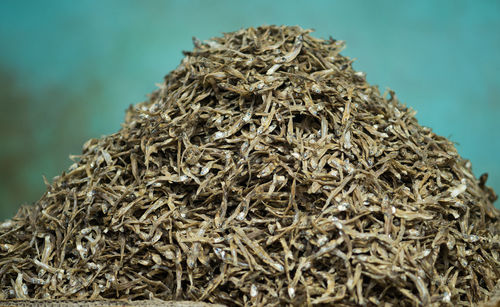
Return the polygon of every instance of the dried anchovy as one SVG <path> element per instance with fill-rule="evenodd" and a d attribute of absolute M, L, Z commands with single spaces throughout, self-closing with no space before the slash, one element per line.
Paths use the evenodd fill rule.
<path fill-rule="evenodd" d="M 173 301 L 167 302 L 159 300 L 126 301 L 120 300 L 70 300 L 58 299 L 56 300 L 0 300 L 0 306 L 15 306 L 38 307 L 100 307 L 123 306 L 157 307 L 220 307 L 224 305 L 209 304 L 201 302 L 185 301 Z"/>
<path fill-rule="evenodd" d="M 306 305 L 325 304 L 352 305 L 468 305 L 493 299 L 500 277 L 500 213 L 492 204 L 497 198 L 493 190 L 485 185 L 486 177 L 474 178 L 470 163 L 459 156 L 452 142 L 417 124 L 414 111 L 399 103 L 393 91 L 383 94 L 366 82 L 364 73 L 352 70 L 352 60 L 340 55 L 344 42 L 314 38 L 301 27 L 270 26 L 240 30 L 208 41 L 193 40 L 195 46 L 150 97 L 148 101 L 129 108 L 122 129 L 114 134 L 87 142 L 69 170 L 56 178 L 35 206 L 21 208 L 14 218 L 0 225 L 0 299 L 63 299 L 192 300 L 233 305 Z"/>

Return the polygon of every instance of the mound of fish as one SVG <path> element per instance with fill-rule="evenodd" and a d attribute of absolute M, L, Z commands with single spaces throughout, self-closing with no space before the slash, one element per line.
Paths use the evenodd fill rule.
<path fill-rule="evenodd" d="M 47 191 L 33 206 L 21 208 L 16 216 L 0 225 L 0 299 L 65 299 L 190 300 L 231 305 L 308 305 L 323 304 L 354 305 L 467 305 L 491 300 L 500 278 L 500 213 L 492 204 L 497 198 L 493 190 L 485 185 L 487 174 L 475 179 L 469 161 L 460 158 L 452 142 L 419 125 L 413 110 L 399 103 L 393 91 L 383 94 L 366 82 L 365 74 L 352 69 L 352 60 L 341 55 L 343 41 L 317 39 L 300 27 L 269 26 L 244 29 L 205 41 L 193 38 L 194 46 L 147 101 L 129 108 L 120 132 L 86 142 L 81 155 L 73 157 L 75 163 L 48 185 Z"/>

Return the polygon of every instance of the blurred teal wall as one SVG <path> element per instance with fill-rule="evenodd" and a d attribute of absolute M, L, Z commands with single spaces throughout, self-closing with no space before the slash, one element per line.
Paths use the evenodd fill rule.
<path fill-rule="evenodd" d="M 70 166 L 69 154 L 79 154 L 85 140 L 118 131 L 127 105 L 143 101 L 168 72 L 176 67 L 182 58 L 181 51 L 192 49 L 191 36 L 205 39 L 244 27 L 266 24 L 300 25 L 305 28 L 315 28 L 317 37 L 331 37 L 348 41 L 344 55 L 359 59 L 354 68 L 367 72 L 369 82 L 394 89 L 403 102 L 417 110 L 420 123 L 458 143 L 459 154 L 472 161 L 476 176 L 488 171 L 490 175 L 489 184 L 500 192 L 499 132 L 500 108 L 500 1 L 197 1 L 101 1 L 79 0 L 43 1 L 1 0 L 0 8 L 0 220 L 13 216 L 19 205 L 36 201 L 44 192 L 43 175 L 50 179 Z"/>

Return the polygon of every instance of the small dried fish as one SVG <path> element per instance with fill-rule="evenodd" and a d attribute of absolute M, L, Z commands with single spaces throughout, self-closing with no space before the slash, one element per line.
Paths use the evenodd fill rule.
<path fill-rule="evenodd" d="M 500 277 L 500 214 L 493 204 L 497 196 L 486 184 L 487 176 L 475 179 L 470 164 L 459 156 L 452 142 L 419 125 L 412 110 L 399 103 L 393 91 L 381 95 L 378 89 L 368 84 L 364 73 L 353 71 L 352 60 L 341 55 L 343 41 L 316 39 L 301 27 L 269 26 L 244 29 L 205 41 L 193 39 L 194 50 L 186 52 L 180 66 L 168 75 L 148 100 L 128 109 L 122 129 L 114 134 L 85 142 L 82 153 L 69 170 L 48 183 L 47 192 L 31 207 L 22 207 L 13 219 L 0 224 L 0 299 L 18 303 L 33 299 L 90 300 L 97 302 L 138 302 L 145 299 L 202 301 L 230 306 L 332 305 L 431 306 L 446 305 L 467 306 L 495 299 Z"/>

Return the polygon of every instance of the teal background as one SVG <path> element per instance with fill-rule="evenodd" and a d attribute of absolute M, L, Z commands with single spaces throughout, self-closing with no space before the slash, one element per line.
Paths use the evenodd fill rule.
<path fill-rule="evenodd" d="M 128 105 L 143 101 L 168 72 L 178 65 L 182 57 L 181 51 L 192 49 L 191 36 L 205 39 L 244 27 L 266 24 L 284 24 L 316 29 L 315 36 L 345 40 L 348 48 L 342 54 L 358 59 L 353 67 L 368 73 L 368 82 L 379 85 L 382 91 L 388 87 L 394 89 L 401 101 L 418 111 L 419 122 L 458 143 L 459 154 L 471 161 L 476 175 L 486 172 L 490 173 L 489 185 L 500 192 L 500 176 L 498 124 L 500 117 L 500 1 L 201 1 L 97 1 L 81 0 L 43 1 L 1 0 L 0 8 L 0 221 L 12 216 L 20 205 L 36 201 L 45 191 L 42 174 L 49 179 L 65 170 L 71 163 L 67 155 L 80 153 L 82 144 L 89 138 L 112 133 L 119 129 Z"/>

